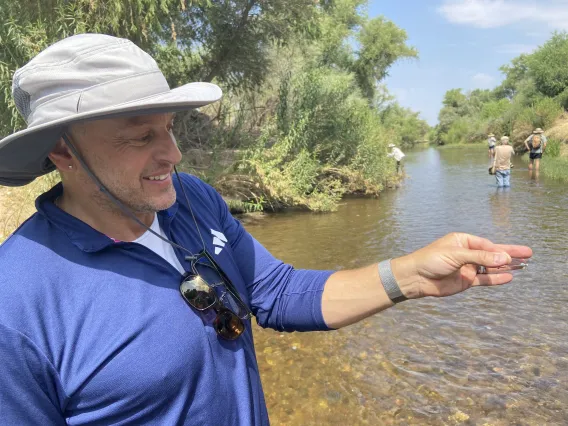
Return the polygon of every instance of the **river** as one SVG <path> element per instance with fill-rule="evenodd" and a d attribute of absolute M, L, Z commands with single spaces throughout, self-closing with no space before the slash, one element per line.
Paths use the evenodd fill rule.
<path fill-rule="evenodd" d="M 565 185 L 544 178 L 530 179 L 526 164 L 515 158 L 510 190 L 497 190 L 493 176 L 488 176 L 486 151 L 476 148 L 438 150 L 430 148 L 409 153 L 405 159 L 408 178 L 400 189 L 386 192 L 378 199 L 346 199 L 335 214 L 288 213 L 264 216 L 260 219 L 245 222 L 246 228 L 277 257 L 300 268 L 327 269 L 353 268 L 408 253 L 452 231 L 474 233 L 496 241 L 530 245 L 535 253 L 528 270 L 517 272 L 513 283 L 499 288 L 480 288 L 446 299 L 431 298 L 406 302 L 357 324 L 338 331 L 314 333 L 280 333 L 255 327 L 255 340 L 262 379 L 272 424 L 277 425 L 514 425 L 568 425 L 568 323 L 566 314 L 568 298 L 568 191 Z"/>

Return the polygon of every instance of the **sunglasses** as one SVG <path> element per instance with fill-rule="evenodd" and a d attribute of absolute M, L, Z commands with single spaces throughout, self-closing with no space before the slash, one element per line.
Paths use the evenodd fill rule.
<path fill-rule="evenodd" d="M 245 330 L 244 320 L 250 319 L 253 314 L 241 298 L 236 288 L 207 251 L 203 250 L 195 256 L 190 257 L 191 263 L 191 272 L 185 275 L 180 285 L 180 292 L 185 301 L 196 310 L 202 312 L 212 310 L 217 314 L 212 325 L 219 336 L 227 340 L 236 340 Z"/>

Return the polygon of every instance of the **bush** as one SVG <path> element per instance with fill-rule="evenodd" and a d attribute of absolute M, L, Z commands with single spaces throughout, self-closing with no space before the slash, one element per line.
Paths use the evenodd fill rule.
<path fill-rule="evenodd" d="M 532 123 L 535 127 L 548 128 L 560 117 L 563 112 L 562 106 L 555 100 L 551 98 L 543 98 L 535 104 L 534 108 L 534 112 L 536 120 Z"/>
<path fill-rule="evenodd" d="M 453 144 L 460 144 L 467 143 L 469 138 L 468 137 L 470 130 L 469 122 L 465 119 L 459 119 L 450 124 L 447 133 L 440 135 L 440 139 L 442 144 L 446 145 Z"/>
<path fill-rule="evenodd" d="M 560 156 L 561 148 L 561 143 L 559 140 L 553 139 L 548 139 L 544 153 L 545 156 L 554 158 Z"/>

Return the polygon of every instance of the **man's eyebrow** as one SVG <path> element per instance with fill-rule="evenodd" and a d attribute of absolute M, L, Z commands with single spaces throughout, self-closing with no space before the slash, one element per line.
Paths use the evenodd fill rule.
<path fill-rule="evenodd" d="M 150 121 L 149 116 L 143 115 L 141 115 L 137 116 L 127 117 L 125 125 L 124 127 L 135 126 L 139 126 L 147 123 Z M 174 120 L 176 113 L 171 113 L 170 121 Z"/>
<path fill-rule="evenodd" d="M 131 116 L 133 117 L 128 117 L 126 120 L 125 127 L 142 125 L 148 122 L 149 120 L 147 116 Z"/>

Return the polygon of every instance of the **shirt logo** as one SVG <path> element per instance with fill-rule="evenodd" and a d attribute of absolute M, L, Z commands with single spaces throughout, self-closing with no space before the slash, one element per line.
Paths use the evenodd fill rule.
<path fill-rule="evenodd" d="M 223 248 L 227 242 L 227 239 L 224 234 L 218 231 L 211 229 L 211 233 L 213 237 L 213 244 L 215 247 L 215 253 L 216 255 L 220 254 L 223 249 Z"/>

